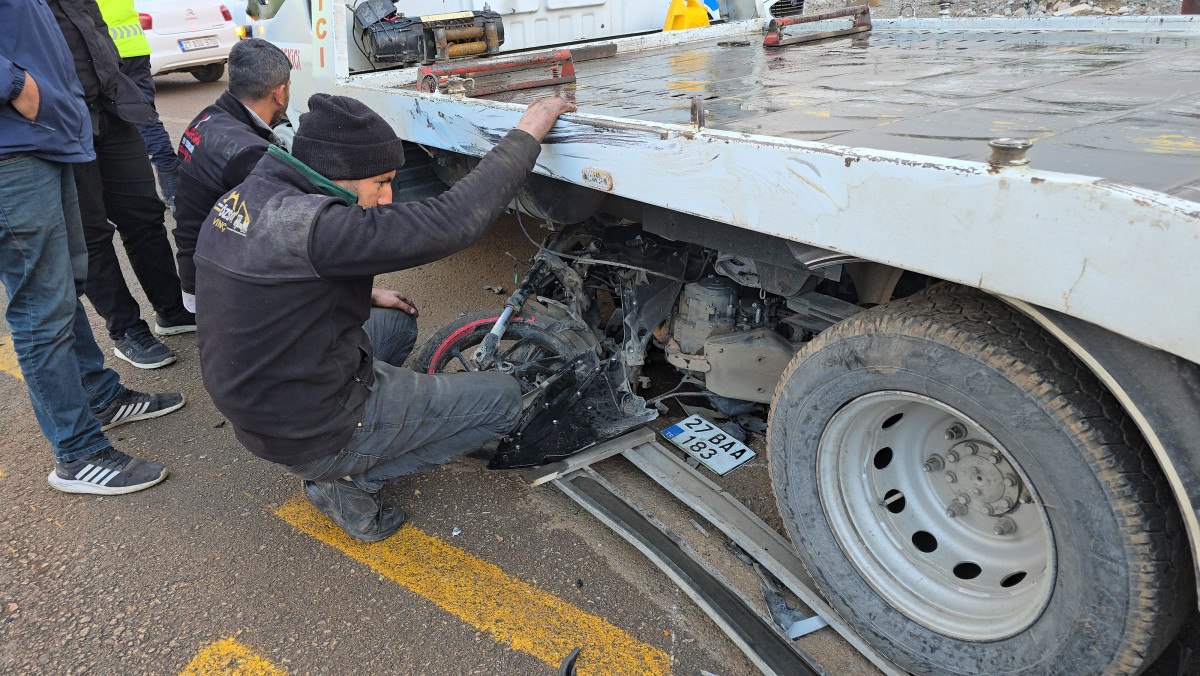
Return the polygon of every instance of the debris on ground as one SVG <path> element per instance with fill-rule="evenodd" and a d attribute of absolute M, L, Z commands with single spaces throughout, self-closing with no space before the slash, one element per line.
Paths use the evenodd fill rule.
<path fill-rule="evenodd" d="M 767 421 L 757 415 L 749 414 L 735 416 L 734 420 L 745 430 L 750 433 L 765 435 L 767 431 Z"/>
<path fill-rule="evenodd" d="M 746 431 L 736 422 L 732 420 L 729 420 L 716 426 L 731 437 L 740 442 L 745 442 L 747 437 Z"/>
<path fill-rule="evenodd" d="M 583 648 L 574 648 L 567 656 L 560 665 L 559 676 L 573 676 L 577 673 L 575 668 L 576 662 Z"/>

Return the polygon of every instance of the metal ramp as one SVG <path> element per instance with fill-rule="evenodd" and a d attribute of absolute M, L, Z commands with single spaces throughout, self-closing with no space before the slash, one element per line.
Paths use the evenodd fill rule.
<path fill-rule="evenodd" d="M 745 506 L 659 442 L 655 430 L 644 427 L 558 462 L 524 471 L 523 476 L 533 486 L 550 482 L 645 555 L 700 607 L 764 674 L 824 674 L 826 670 L 743 594 L 712 571 L 712 566 L 678 538 L 656 524 L 653 515 L 645 513 L 592 466 L 618 454 L 735 543 L 885 675 L 906 674 L 864 640 L 808 585 L 808 575 L 789 542 Z"/>

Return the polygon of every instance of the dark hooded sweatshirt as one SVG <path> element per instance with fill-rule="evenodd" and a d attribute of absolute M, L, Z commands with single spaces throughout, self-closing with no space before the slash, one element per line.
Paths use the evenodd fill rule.
<path fill-rule="evenodd" d="M 193 255 L 201 225 L 211 212 L 213 206 L 222 196 L 245 180 L 271 144 L 272 132 L 256 121 L 238 99 L 227 91 L 195 118 L 181 136 L 178 151 L 177 189 L 174 237 L 177 248 L 176 255 L 182 290 L 195 295 L 195 270 Z"/>
<path fill-rule="evenodd" d="M 365 209 L 352 203 L 355 198 L 285 153 L 272 147 L 245 181 L 219 200 L 202 226 L 195 251 L 198 335 L 203 381 L 218 408 L 232 424 L 239 440 L 256 456 L 287 465 L 296 465 L 338 452 L 351 437 L 370 389 L 374 386 L 372 347 L 362 327 L 370 313 L 373 275 L 411 268 L 437 260 L 475 243 L 515 196 L 539 154 L 540 144 L 527 133 L 514 129 L 481 160 L 477 168 L 437 198 Z"/>

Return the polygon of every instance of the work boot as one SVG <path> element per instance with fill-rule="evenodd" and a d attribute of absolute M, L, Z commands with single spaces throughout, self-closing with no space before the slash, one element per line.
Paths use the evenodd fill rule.
<path fill-rule="evenodd" d="M 497 455 L 500 442 L 499 438 L 468 453 L 466 457 L 482 460 L 489 461 Z"/>
<path fill-rule="evenodd" d="M 304 481 L 304 492 L 310 502 L 351 536 L 360 541 L 373 542 L 387 538 L 398 530 L 406 520 L 406 513 L 399 506 L 385 506 L 377 493 L 369 493 L 357 487 L 353 482 L 343 478 L 331 481 Z"/>

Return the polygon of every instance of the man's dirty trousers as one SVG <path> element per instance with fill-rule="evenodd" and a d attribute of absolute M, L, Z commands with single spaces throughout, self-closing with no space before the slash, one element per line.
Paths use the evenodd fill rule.
<path fill-rule="evenodd" d="M 466 454 L 496 440 L 515 426 L 521 411 L 521 391 L 515 378 L 499 373 L 422 374 L 400 367 L 415 344 L 417 330 L 415 319 L 400 310 L 373 308 L 364 328 L 375 351 L 374 371 L 375 381 L 350 442 L 338 453 L 288 468 L 295 475 L 308 481 L 326 481 L 348 476 L 360 489 L 374 493 L 396 478 L 422 472 Z"/>

